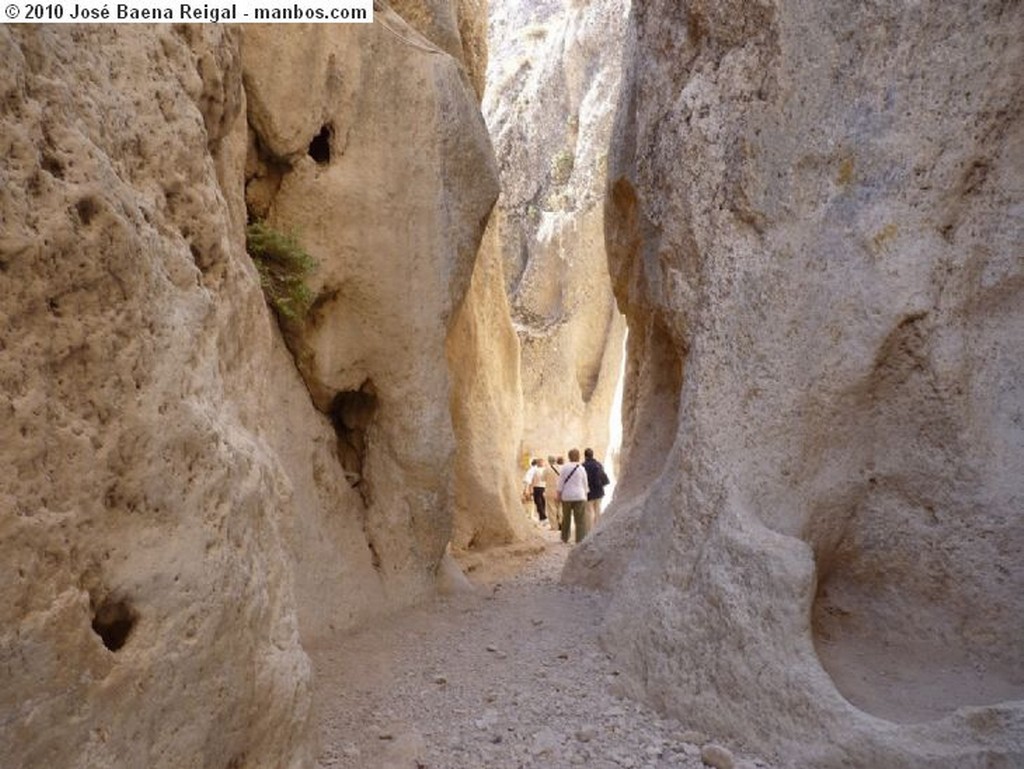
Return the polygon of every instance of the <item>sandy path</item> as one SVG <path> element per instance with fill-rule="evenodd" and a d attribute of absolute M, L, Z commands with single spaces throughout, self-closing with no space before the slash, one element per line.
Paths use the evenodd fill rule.
<path fill-rule="evenodd" d="M 523 767 L 665 768 L 702 766 L 698 744 L 705 739 L 617 694 L 618 675 L 612 660 L 597 646 L 600 602 L 597 596 L 556 582 L 569 548 L 558 541 L 557 534 L 544 531 L 542 545 L 515 548 L 470 574 L 477 590 L 445 598 L 344 639 L 332 647 L 311 650 L 317 677 L 314 705 L 321 746 L 318 765 L 324 769 L 499 769 Z M 743 762 L 747 766 L 767 766 L 759 762 Z"/>

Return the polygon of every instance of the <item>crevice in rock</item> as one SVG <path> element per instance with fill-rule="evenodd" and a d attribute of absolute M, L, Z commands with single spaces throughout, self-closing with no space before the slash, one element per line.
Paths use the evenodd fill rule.
<path fill-rule="evenodd" d="M 921 323 L 927 315 L 923 311 L 909 315 L 901 321 L 887 337 L 879 349 L 873 365 L 873 375 L 877 384 L 899 384 L 905 382 L 912 373 L 926 370 L 928 366 L 926 351 L 926 333 Z"/>
<path fill-rule="evenodd" d="M 51 152 L 44 151 L 41 158 L 40 165 L 43 170 L 52 176 L 57 179 L 63 179 L 65 171 L 64 164 L 61 159 Z"/>
<path fill-rule="evenodd" d="M 308 148 L 308 154 L 318 165 L 325 165 L 329 164 L 331 157 L 331 140 L 333 132 L 331 126 L 328 124 L 323 126 L 318 134 L 311 141 Z"/>
<path fill-rule="evenodd" d="M 250 138 L 246 163 L 245 200 L 249 222 L 258 219 L 266 219 L 284 178 L 292 169 L 290 164 L 284 159 L 276 156 L 264 144 L 259 135 L 250 124 Z"/>
<path fill-rule="evenodd" d="M 364 527 L 364 533 L 367 538 L 367 545 L 371 555 L 371 562 L 373 567 L 377 572 L 381 571 L 382 563 L 380 555 L 371 537 Z"/>
<path fill-rule="evenodd" d="M 329 415 L 338 437 L 337 451 L 339 460 L 350 486 L 358 491 L 365 507 L 369 507 L 371 500 L 371 493 L 364 474 L 364 464 L 368 449 L 368 432 L 378 408 L 378 401 L 376 389 L 371 380 L 366 379 L 358 390 L 339 391 L 333 398 L 329 411 Z"/>

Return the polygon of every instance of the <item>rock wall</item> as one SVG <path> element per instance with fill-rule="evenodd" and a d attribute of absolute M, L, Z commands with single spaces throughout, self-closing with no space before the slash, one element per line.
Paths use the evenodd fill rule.
<path fill-rule="evenodd" d="M 606 155 L 619 88 L 621 47 L 625 18 L 621 3 L 606 1 L 571 6 L 558 2 L 495 3 L 490 12 L 490 63 L 483 107 L 495 146 L 502 182 L 502 195 L 495 213 L 499 249 L 515 327 L 521 342 L 521 375 L 524 410 L 522 448 L 531 455 L 564 454 L 569 447 L 591 445 L 602 455 L 609 442 L 608 417 L 621 366 L 624 325 L 615 307 L 608 278 L 604 245 L 604 217 L 601 203 L 606 176 Z"/>
<path fill-rule="evenodd" d="M 502 275 L 502 265 L 494 245 L 498 226 L 493 219 L 477 257 L 469 289 L 454 315 L 444 347 L 451 381 L 449 404 L 456 445 L 449 473 L 453 482 L 451 542 L 456 550 L 480 549 L 528 538 L 529 531 L 519 498 L 518 445 L 522 424 L 519 344 L 511 323 Z M 461 63 L 478 97 L 482 95 L 487 64 L 487 3 L 482 0 L 403 0 L 391 6 L 410 26 Z M 468 190 L 486 189 L 488 196 L 496 194 L 492 150 L 479 163 L 486 176 L 459 181 Z M 480 121 L 474 117 L 470 123 L 477 129 Z"/>
<path fill-rule="evenodd" d="M 521 392 L 519 340 L 512 326 L 509 306 L 505 292 L 500 252 L 495 241 L 499 238 L 497 219 L 493 219 L 484 237 L 468 294 L 456 317 L 447 342 L 446 351 L 452 376 L 451 412 L 457 443 L 453 471 L 455 481 L 452 544 L 458 549 L 482 548 L 526 539 L 530 536 L 528 520 L 521 505 L 517 450 L 523 422 Z"/>
<path fill-rule="evenodd" d="M 285 324 L 287 338 L 314 404 L 332 421 L 337 436 L 318 438 L 320 447 L 335 447 L 337 458 L 318 450 L 313 466 L 338 469 L 325 494 L 319 477 L 312 485 L 323 498 L 296 536 L 301 621 L 309 639 L 367 616 L 353 608 L 349 591 L 324 591 L 326 584 L 352 585 L 368 613 L 379 600 L 384 607 L 405 604 L 432 593 L 436 568 L 452 536 L 454 437 L 449 407 L 450 382 L 445 355 L 445 338 L 468 288 L 483 228 L 498 191 L 490 143 L 469 80 L 457 63 L 392 12 L 383 9 L 372 27 L 246 27 L 243 51 L 251 133 L 246 195 L 252 212 L 280 229 L 294 231 L 319 264 L 309 283 L 317 298 L 307 318 Z"/>
<path fill-rule="evenodd" d="M 444 552 L 453 532 L 453 434 L 445 343 L 471 283 L 477 247 L 498 189 L 493 154 L 467 70 L 385 8 L 371 27 L 247 27 L 239 31 L 213 26 L 14 28 L 1 30 L 4 159 L 0 189 L 1 409 L 0 452 L 11 470 L 0 485 L 0 557 L 11 573 L 4 583 L 0 656 L 8 673 L 0 700 L 0 755 L 5 766 L 306 767 L 313 762 L 308 720 L 309 665 L 302 647 L 431 594 L 439 577 L 451 578 Z M 308 317 L 279 323 L 264 297 L 244 240 L 247 216 L 290 231 L 320 262 L 308 285 L 316 299 Z"/>
<path fill-rule="evenodd" d="M 309 665 L 298 639 L 290 565 L 282 529 L 294 509 L 287 503 L 289 481 L 259 426 L 270 394 L 263 373 L 272 348 L 271 324 L 252 264 L 244 252 L 241 182 L 245 147 L 244 99 L 236 34 L 220 26 L 8 27 L 0 29 L 3 157 L 0 190 L 0 334 L 0 452 L 8 470 L 0 484 L 0 560 L 4 565 L 0 659 L 5 672 L 0 694 L 0 754 L 5 767 L 306 766 Z"/>
<path fill-rule="evenodd" d="M 408 24 L 433 43 L 463 65 L 479 98 L 483 96 L 488 57 L 487 24 L 488 0 L 392 0 L 389 7 Z"/>
<path fill-rule="evenodd" d="M 1024 648 L 1021 501 L 1024 496 L 1024 225 L 1023 7 L 1012 3 L 874 4 L 722 1 L 636 4 L 612 154 L 606 224 L 614 289 L 631 327 L 620 508 L 570 560 L 567 579 L 614 590 L 604 639 L 629 668 L 634 689 L 695 726 L 768 751 L 790 766 L 1010 767 L 1024 763 Z"/>

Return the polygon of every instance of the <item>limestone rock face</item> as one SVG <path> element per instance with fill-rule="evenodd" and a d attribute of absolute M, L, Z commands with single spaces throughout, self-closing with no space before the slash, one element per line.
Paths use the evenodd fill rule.
<path fill-rule="evenodd" d="M 247 28 L 244 33 L 214 26 L 5 29 L 0 31 L 3 161 L 0 189 L 0 318 L 0 452 L 10 470 L 0 486 L 0 557 L 11 573 L 4 582 L 0 658 L 8 672 L 0 699 L 0 763 L 28 767 L 309 767 L 309 665 L 301 646 L 416 600 L 455 580 L 443 555 L 452 533 L 453 439 L 446 341 L 470 284 L 479 240 L 498 189 L 489 139 L 465 69 L 387 10 L 373 27 Z M 310 286 L 318 300 L 306 319 L 277 324 L 244 246 L 247 216 L 294 232 L 320 262 Z M 485 298 L 496 280 L 487 272 L 480 278 Z"/>
<path fill-rule="evenodd" d="M 519 497 L 518 449 L 522 428 L 522 414 L 519 341 L 512 326 L 508 302 L 504 292 L 503 267 L 497 245 L 498 220 L 494 217 L 481 246 L 469 289 L 456 314 L 446 341 L 446 354 L 451 380 L 450 410 L 456 445 L 451 475 L 454 482 L 451 544 L 457 550 L 478 549 L 528 538 L 530 531 Z M 403 0 L 391 5 L 403 20 L 464 64 L 477 94 L 482 96 L 487 59 L 487 3 L 482 0 Z"/>
<path fill-rule="evenodd" d="M 13 767 L 306 767 L 309 662 L 299 646 L 290 565 L 281 528 L 290 514 L 288 477 L 259 428 L 269 392 L 262 372 L 272 349 L 271 325 L 255 271 L 244 251 L 241 183 L 245 149 L 244 99 L 236 35 L 222 26 L 145 26 L 0 28 L 3 156 L 0 187 L 0 454 L 7 469 L 0 485 L 0 617 L 0 662 L 5 672 L 0 694 L 2 764 Z"/>
<path fill-rule="evenodd" d="M 392 0 L 390 7 L 408 24 L 429 40 L 463 64 L 478 96 L 483 96 L 487 65 L 487 16 L 488 0 Z"/>
<path fill-rule="evenodd" d="M 339 462 L 351 492 L 339 495 L 335 479 L 326 498 L 336 503 L 314 507 L 323 520 L 295 532 L 302 625 L 329 630 L 319 618 L 330 615 L 344 624 L 350 597 L 322 593 L 323 579 L 351 584 L 351 564 L 365 561 L 379 572 L 389 605 L 405 604 L 432 591 L 434 573 L 451 537 L 454 446 L 444 342 L 469 285 L 482 232 L 498 190 L 490 142 L 472 88 L 458 64 L 389 11 L 379 11 L 374 26 L 246 27 L 243 52 L 251 131 L 246 193 L 250 209 L 279 229 L 292 231 L 320 264 L 309 283 L 317 298 L 307 319 L 288 325 L 287 337 L 312 400 L 335 426 L 337 458 L 319 457 L 325 467 Z M 304 559 L 306 549 L 345 554 L 333 560 Z M 354 524 L 364 533 L 353 541 Z"/>
<path fill-rule="evenodd" d="M 493 5 L 490 14 L 490 61 L 483 109 L 494 141 L 502 180 L 502 195 L 495 213 L 499 249 L 515 327 L 521 340 L 521 371 L 524 408 L 523 449 L 530 454 L 564 453 L 570 446 L 592 445 L 601 454 L 608 444 L 608 415 L 620 371 L 624 326 L 615 306 L 609 283 L 604 244 L 602 196 L 606 177 L 606 156 L 616 104 L 621 70 L 621 43 L 625 22 L 622 4 L 605 0 L 584 4 L 509 2 Z"/>
<path fill-rule="evenodd" d="M 635 690 L 709 733 L 769 749 L 794 766 L 957 767 L 1024 763 L 1024 583 L 1021 505 L 1024 498 L 1024 225 L 1024 96 L 1024 8 L 1018 4 L 957 2 L 853 7 L 839 2 L 648 2 L 635 7 L 610 172 L 607 233 L 615 292 L 630 327 L 621 503 L 624 510 L 571 556 L 567 578 L 615 588 L 605 641 L 631 667 Z"/>
<path fill-rule="evenodd" d="M 497 219 L 493 219 L 483 240 L 468 294 L 458 312 L 447 342 L 446 350 L 452 377 L 451 413 L 457 442 L 454 470 L 455 484 L 452 544 L 459 549 L 478 548 L 525 539 L 529 536 L 528 518 L 524 515 L 520 497 L 520 478 L 516 470 L 518 440 L 523 423 L 521 393 L 519 340 L 512 326 L 497 240 Z"/>

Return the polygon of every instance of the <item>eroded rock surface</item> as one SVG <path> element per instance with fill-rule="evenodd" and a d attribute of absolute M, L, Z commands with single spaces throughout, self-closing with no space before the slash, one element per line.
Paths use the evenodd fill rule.
<path fill-rule="evenodd" d="M 0 695 L 0 756 L 10 767 L 193 766 L 299 767 L 307 765 L 308 661 L 299 645 L 290 564 L 281 528 L 290 513 L 287 476 L 258 427 L 269 393 L 261 370 L 271 351 L 271 325 L 253 267 L 244 250 L 241 184 L 245 142 L 244 101 L 237 38 L 222 26 L 6 27 L 0 30 L 3 160 L 0 188 L 0 315 L 0 448 L 7 471 L 0 486 L 0 558 L 6 575 L 0 588 L 0 666 L 5 670 Z"/>
<path fill-rule="evenodd" d="M 483 109 L 493 138 L 502 180 L 502 194 L 495 212 L 499 249 L 514 323 L 521 342 L 521 374 L 524 409 L 523 449 L 530 454 L 564 453 L 571 445 L 592 445 L 601 455 L 608 444 L 608 416 L 620 372 L 624 327 L 610 290 L 604 245 L 602 195 L 606 177 L 606 156 L 619 87 L 621 43 L 625 21 L 623 5 L 616 2 L 596 2 L 575 6 L 549 2 L 495 3 L 490 12 L 490 63 Z"/>
<path fill-rule="evenodd" d="M 4 158 L 0 196 L 0 288 L 2 295 L 0 451 L 11 471 L 0 486 L 0 557 L 12 572 L 4 584 L 0 657 L 8 673 L 0 700 L 0 753 L 4 766 L 309 767 L 309 665 L 303 647 L 431 594 L 439 571 L 452 581 L 443 556 L 452 531 L 453 439 L 445 342 L 470 283 L 478 244 L 498 188 L 490 145 L 467 69 L 386 9 L 373 27 L 257 28 L 188 27 L 14 28 L 1 30 Z M 278 325 L 244 245 L 247 216 L 295 233 L 320 263 L 309 284 L 317 300 L 308 317 Z"/>
<path fill-rule="evenodd" d="M 1022 242 L 1024 9 L 1012 3 L 968 3 L 857 7 L 839 3 L 652 2 L 636 6 L 610 172 L 607 222 L 613 285 L 631 326 L 620 511 L 571 557 L 569 579 L 614 588 L 605 641 L 632 669 L 636 691 L 715 734 L 777 751 L 794 766 L 1010 766 L 1024 762 L 1024 649 L 1021 502 L 1024 497 L 1024 268 Z"/>
<path fill-rule="evenodd" d="M 494 242 L 497 237 L 498 220 L 493 218 L 483 240 L 468 293 L 456 316 L 446 344 L 446 351 L 452 376 L 451 414 L 457 442 L 453 470 L 455 480 L 452 543 L 457 549 L 481 548 L 525 539 L 530 536 L 529 519 L 524 515 L 521 502 L 517 450 L 523 422 L 520 369 L 520 345 L 512 324 L 498 248 Z"/>
<path fill-rule="evenodd" d="M 371 564 L 380 574 L 377 591 L 363 594 L 372 602 L 383 589 L 390 605 L 410 602 L 433 591 L 433 574 L 451 537 L 454 439 L 447 395 L 450 388 L 444 341 L 467 290 L 482 230 L 498 192 L 489 139 L 467 77 L 457 63 L 392 12 L 380 11 L 373 27 L 246 28 L 243 48 L 251 127 L 247 195 L 251 209 L 281 230 L 294 230 L 319 265 L 310 282 L 316 299 L 308 317 L 286 325 L 289 343 L 315 406 L 331 419 L 337 434 L 337 453 L 351 494 L 332 488 L 322 504 L 312 507 L 315 522 L 296 530 L 301 615 L 314 635 L 350 622 L 351 600 L 346 591 L 324 594 L 324 579 L 352 586 L 350 562 Z M 304 559 L 307 548 L 343 557 Z M 354 522 L 363 534 L 352 537 Z"/>

